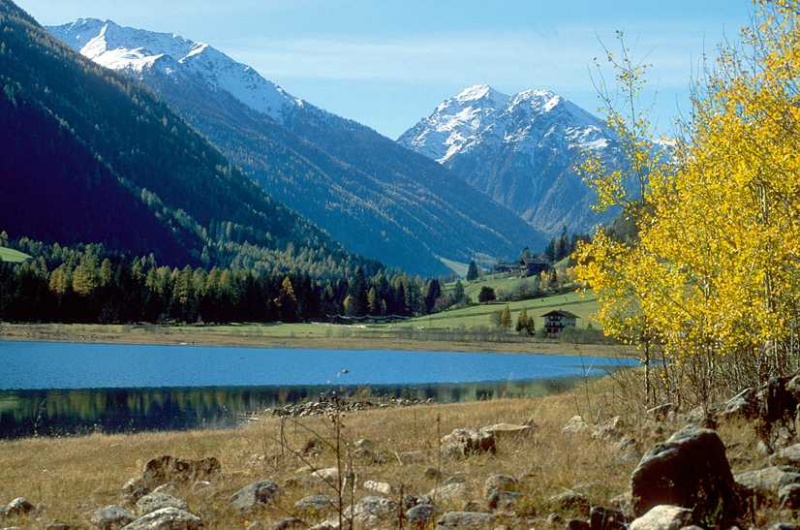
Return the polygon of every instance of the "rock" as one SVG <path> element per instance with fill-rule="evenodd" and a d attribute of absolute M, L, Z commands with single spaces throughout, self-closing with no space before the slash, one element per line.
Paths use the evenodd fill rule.
<path fill-rule="evenodd" d="M 318 512 L 322 512 L 338 508 L 337 507 L 337 499 L 331 496 L 325 495 L 310 495 L 312 496 L 307 496 L 295 503 L 295 507 L 300 510 Z"/>
<path fill-rule="evenodd" d="M 624 530 L 627 528 L 626 523 L 626 519 L 622 511 L 599 507 L 592 507 L 590 513 L 590 524 L 591 530 Z"/>
<path fill-rule="evenodd" d="M 432 519 L 435 511 L 433 506 L 430 504 L 419 504 L 408 509 L 405 513 L 405 518 L 412 528 L 426 528 Z"/>
<path fill-rule="evenodd" d="M 638 463 L 641 459 L 643 455 L 642 454 L 637 447 L 636 441 L 633 438 L 623 437 L 615 444 L 615 454 L 614 458 L 617 463 L 623 464 Z"/>
<path fill-rule="evenodd" d="M 559 494 L 550 497 L 548 501 L 552 509 L 560 511 L 569 510 L 575 510 L 583 516 L 588 517 L 590 510 L 590 503 L 588 498 L 582 494 L 571 490 L 567 490 Z"/>
<path fill-rule="evenodd" d="M 656 505 L 671 505 L 693 508 L 696 521 L 712 521 L 717 524 L 724 524 L 734 519 L 738 511 L 733 477 L 725 453 L 725 448 L 716 431 L 690 426 L 676 433 L 664 443 L 657 444 L 646 453 L 631 477 L 634 516 L 641 517 Z"/>
<path fill-rule="evenodd" d="M 290 530 L 294 529 L 299 530 L 306 528 L 306 526 L 303 521 L 297 518 L 293 517 L 288 517 L 280 520 L 272 527 L 272 530 Z"/>
<path fill-rule="evenodd" d="M 126 526 L 121 530 L 198 530 L 204 527 L 202 520 L 197 516 L 186 511 L 171 507 L 167 507 L 147 514 L 137 519 Z"/>
<path fill-rule="evenodd" d="M 122 492 L 124 500 L 129 503 L 134 504 L 142 497 L 151 492 L 150 488 L 146 487 L 143 479 L 139 477 L 140 478 L 132 478 L 126 482 L 122 489 Z"/>
<path fill-rule="evenodd" d="M 35 510 L 35 506 L 24 497 L 17 497 L 10 502 L 4 507 L 0 509 L 0 516 L 5 516 L 10 517 L 27 515 Z"/>
<path fill-rule="evenodd" d="M 450 529 L 484 529 L 494 521 L 494 515 L 480 512 L 447 512 L 437 521 L 437 525 Z"/>
<path fill-rule="evenodd" d="M 396 502 L 390 499 L 379 496 L 368 496 L 359 500 L 352 511 L 354 521 L 356 525 L 365 528 L 376 528 L 382 520 L 393 517 L 396 517 L 398 506 Z"/>
<path fill-rule="evenodd" d="M 339 472 L 336 467 L 332 467 L 328 468 L 318 469 L 311 472 L 311 476 L 315 478 L 326 482 L 335 483 L 337 480 Z"/>
<path fill-rule="evenodd" d="M 569 419 L 565 424 L 562 429 L 562 433 L 569 435 L 575 435 L 581 433 L 587 432 L 589 430 L 589 426 L 580 415 L 576 415 Z"/>
<path fill-rule="evenodd" d="M 670 414 L 675 412 L 677 406 L 673 403 L 666 403 L 649 409 L 646 411 L 647 415 L 656 421 L 664 421 Z"/>
<path fill-rule="evenodd" d="M 615 416 L 595 426 L 592 430 L 591 438 L 611 441 L 617 440 L 622 437 L 625 431 L 624 430 L 625 426 L 623 421 L 620 416 Z"/>
<path fill-rule="evenodd" d="M 186 511 L 188 508 L 187 503 L 183 500 L 162 492 L 154 492 L 140 498 L 136 504 L 140 515 L 144 515 L 151 512 L 164 508 L 171 507 Z"/>
<path fill-rule="evenodd" d="M 496 451 L 496 440 L 494 435 L 488 432 L 460 428 L 441 438 L 442 445 L 441 450 L 443 454 L 452 458 L 463 458 L 475 454 L 489 453 L 494 454 Z"/>
<path fill-rule="evenodd" d="M 428 460 L 426 454 L 422 451 L 406 451 L 400 453 L 397 455 L 399 460 L 403 465 L 418 464 L 424 463 Z"/>
<path fill-rule="evenodd" d="M 361 449 L 374 450 L 374 445 L 375 445 L 373 441 L 369 439 L 364 439 L 362 438 L 353 443 L 356 449 Z"/>
<path fill-rule="evenodd" d="M 773 466 L 788 465 L 797 467 L 800 463 L 800 444 L 793 444 L 779 450 L 769 458 L 769 463 Z"/>
<path fill-rule="evenodd" d="M 488 477 L 484 484 L 484 498 L 488 499 L 493 493 L 501 491 L 506 492 L 516 492 L 519 486 L 519 481 L 514 477 L 507 475 L 495 473 Z"/>
<path fill-rule="evenodd" d="M 119 506 L 114 505 L 110 505 L 96 510 L 92 515 L 90 521 L 96 527 L 102 530 L 116 530 L 123 527 L 136 519 L 134 516 L 126 510 Z"/>
<path fill-rule="evenodd" d="M 563 522 L 563 518 L 557 513 L 551 513 L 547 516 L 546 521 L 546 523 L 551 526 L 559 524 Z"/>
<path fill-rule="evenodd" d="M 248 511 L 271 503 L 276 496 L 279 490 L 278 485 L 273 482 L 268 480 L 253 483 L 241 489 L 232 496 L 230 500 L 233 507 L 241 511 Z"/>
<path fill-rule="evenodd" d="M 221 474 L 221 466 L 218 460 L 212 457 L 199 460 L 186 460 L 165 455 L 150 460 L 145 465 L 142 477 L 143 485 L 151 490 L 160 485 L 170 482 L 183 483 L 200 480 L 213 480 Z"/>
<path fill-rule="evenodd" d="M 508 491 L 493 491 L 487 498 L 487 504 L 490 510 L 495 511 L 507 511 L 513 509 L 521 495 L 520 493 Z"/>
<path fill-rule="evenodd" d="M 798 470 L 790 467 L 772 466 L 763 469 L 745 472 L 736 475 L 735 478 L 736 483 L 743 487 L 748 495 L 753 495 L 762 500 L 776 499 L 781 485 L 785 485 L 792 482 L 788 479 L 794 477 Z"/>
<path fill-rule="evenodd" d="M 755 418 L 758 413 L 758 401 L 755 389 L 751 388 L 747 388 L 729 400 L 718 407 L 718 416 L 723 419 L 731 419 L 735 418 L 750 419 Z"/>
<path fill-rule="evenodd" d="M 769 526 L 767 530 L 800 530 L 800 526 L 790 523 L 781 522 L 777 522 Z"/>
<path fill-rule="evenodd" d="M 388 496 L 393 493 L 393 488 L 389 483 L 369 480 L 367 480 L 362 484 L 363 489 L 370 492 Z"/>
<path fill-rule="evenodd" d="M 652 508 L 643 515 L 632 522 L 629 526 L 629 530 L 678 530 L 684 527 L 692 524 L 693 514 L 692 510 L 678 506 L 666 505 L 657 505 Z"/>
<path fill-rule="evenodd" d="M 611 498 L 609 501 L 614 507 L 625 515 L 627 519 L 633 518 L 633 502 L 632 495 L 630 491 L 629 491 Z"/>
<path fill-rule="evenodd" d="M 591 530 L 590 523 L 584 520 L 578 519 L 572 519 L 567 522 L 566 527 L 567 530 Z"/>
<path fill-rule="evenodd" d="M 527 435 L 534 431 L 531 425 L 503 423 L 499 423 L 494 425 L 481 428 L 480 430 L 490 434 L 499 439 L 510 438 Z"/>
<path fill-rule="evenodd" d="M 466 491 L 466 484 L 458 482 L 454 483 L 444 484 L 433 489 L 424 496 L 431 500 L 442 501 L 448 501 L 465 497 Z"/>
<path fill-rule="evenodd" d="M 788 509 L 797 510 L 800 506 L 800 484 L 787 484 L 781 488 L 778 493 L 778 498 L 781 509 Z"/>

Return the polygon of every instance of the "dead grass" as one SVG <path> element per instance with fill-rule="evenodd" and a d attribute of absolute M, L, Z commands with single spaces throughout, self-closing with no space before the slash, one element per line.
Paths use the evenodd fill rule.
<path fill-rule="evenodd" d="M 354 441 L 364 438 L 373 441 L 376 458 L 353 458 L 357 499 L 367 494 L 360 486 L 367 479 L 391 483 L 397 501 L 404 494 L 424 495 L 446 478 L 460 474 L 466 479 L 467 491 L 465 497 L 437 503 L 439 510 L 462 509 L 470 503 L 478 509 L 487 509 L 482 486 L 489 475 L 499 472 L 520 478 L 522 498 L 514 516 L 501 520 L 511 528 L 547 527 L 542 520 L 553 510 L 549 498 L 567 489 L 583 492 L 593 504 L 610 506 L 610 499 L 628 490 L 629 478 L 638 461 L 620 461 L 614 443 L 593 439 L 587 434 L 568 436 L 561 432 L 566 420 L 579 413 L 596 423 L 621 412 L 641 452 L 669 435 L 681 425 L 664 424 L 657 426 L 641 422 L 641 415 L 624 405 L 636 391 L 626 387 L 637 382 L 606 378 L 565 394 L 539 398 L 373 410 L 343 416 L 343 439 L 352 451 Z M 122 503 L 121 488 L 128 479 L 140 475 L 146 460 L 164 454 L 193 459 L 214 456 L 220 460 L 224 475 L 209 489 L 194 490 L 190 485 L 178 489 L 178 495 L 186 500 L 191 511 L 202 517 L 208 528 L 244 528 L 257 519 L 267 526 L 286 516 L 297 516 L 313 525 L 326 517 L 297 512 L 295 501 L 312 494 L 336 495 L 327 483 L 310 481 L 307 466 L 319 469 L 335 466 L 336 454 L 328 447 L 317 454 L 300 457 L 297 452 L 312 438 L 331 439 L 331 423 L 325 416 L 285 421 L 286 446 L 279 442 L 280 420 L 269 417 L 237 430 L 107 435 L 54 439 L 34 439 L 0 442 L 0 504 L 22 495 L 43 509 L 33 517 L 1 521 L 3 525 L 39 529 L 56 520 L 90 528 L 89 517 L 96 508 Z M 499 439 L 497 455 L 473 456 L 464 460 L 443 460 L 438 457 L 439 437 L 459 427 L 480 427 L 502 422 L 519 423 L 531 421 L 537 426 L 531 435 Z M 237 490 L 255 480 L 271 479 L 281 486 L 281 494 L 275 506 L 254 515 L 243 516 L 230 509 L 228 499 Z M 756 456 L 757 439 L 749 425 L 726 425 L 719 430 L 729 449 L 729 457 L 736 471 L 751 469 L 760 462 Z M 397 456 L 406 451 L 422 452 L 424 460 L 403 466 Z M 428 468 L 439 469 L 441 479 L 425 473 Z M 765 512 L 760 522 L 781 515 Z"/>

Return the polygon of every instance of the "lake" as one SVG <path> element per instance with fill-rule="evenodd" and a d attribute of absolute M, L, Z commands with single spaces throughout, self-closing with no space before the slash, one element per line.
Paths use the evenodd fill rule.
<path fill-rule="evenodd" d="M 635 360 L 527 354 L 461 353 L 435 351 L 293 349 L 173 345 L 92 344 L 0 341 L 0 438 L 39 435 L 61 435 L 96 431 L 111 432 L 233 426 L 249 414 L 272 406 L 308 399 L 328 391 L 433 400 L 443 402 L 540 395 L 568 388 L 575 379 L 602 375 L 608 371 L 635 364 Z"/>

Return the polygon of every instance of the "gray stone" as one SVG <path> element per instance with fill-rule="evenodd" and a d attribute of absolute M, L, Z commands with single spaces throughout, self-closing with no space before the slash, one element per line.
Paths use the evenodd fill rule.
<path fill-rule="evenodd" d="M 800 526 L 792 523 L 781 522 L 777 522 L 769 526 L 767 530 L 800 530 Z"/>
<path fill-rule="evenodd" d="M 590 524 L 591 530 L 624 530 L 627 528 L 626 523 L 626 519 L 622 511 L 600 507 L 593 507 L 590 512 Z"/>
<path fill-rule="evenodd" d="M 613 441 L 622 437 L 625 431 L 625 426 L 623 421 L 620 416 L 615 416 L 595 426 L 592 430 L 591 437 L 595 439 Z"/>
<path fill-rule="evenodd" d="M 643 515 L 632 522 L 629 527 L 629 530 L 679 530 L 684 527 L 692 524 L 693 515 L 692 510 L 678 506 L 664 505 L 657 505 L 652 508 Z"/>
<path fill-rule="evenodd" d="M 391 495 L 393 492 L 393 488 L 389 483 L 370 480 L 366 480 L 362 485 L 363 489 L 370 492 L 383 495 Z"/>
<path fill-rule="evenodd" d="M 725 448 L 716 431 L 690 426 L 676 433 L 665 442 L 657 444 L 646 453 L 632 475 L 631 479 L 634 515 L 641 517 L 656 505 L 669 505 L 693 508 L 695 520 L 712 522 L 724 526 L 736 517 L 738 509 L 733 477 L 725 453 Z"/>
<path fill-rule="evenodd" d="M 408 509 L 405 513 L 405 517 L 412 528 L 426 528 L 434 516 L 434 507 L 430 504 L 419 504 Z"/>
<path fill-rule="evenodd" d="M 464 458 L 475 454 L 496 453 L 496 441 L 495 437 L 492 433 L 470 429 L 460 428 L 453 431 L 441 439 L 442 444 L 441 449 L 442 453 L 446 456 L 457 459 Z"/>
<path fill-rule="evenodd" d="M 137 519 L 126 526 L 121 530 L 198 530 L 204 527 L 202 520 L 197 516 L 186 511 L 171 507 L 167 507 L 147 514 Z"/>
<path fill-rule="evenodd" d="M 788 465 L 797 467 L 800 463 L 800 444 L 794 444 L 778 450 L 775 454 L 771 455 L 768 462 L 773 466 Z"/>
<path fill-rule="evenodd" d="M 301 499 L 295 503 L 295 507 L 300 510 L 316 512 L 322 512 L 336 509 L 337 505 L 337 499 L 331 496 L 325 495 L 310 495 Z"/>
<path fill-rule="evenodd" d="M 373 528 L 378 526 L 379 522 L 397 514 L 398 504 L 393 500 L 379 496 L 368 496 L 359 500 L 352 511 L 354 520 L 357 524 L 367 528 Z"/>
<path fill-rule="evenodd" d="M 116 530 L 123 527 L 136 519 L 133 515 L 122 507 L 114 505 L 110 505 L 94 511 L 89 521 L 96 527 L 102 530 Z"/>
<path fill-rule="evenodd" d="M 134 504 L 142 497 L 151 492 L 150 488 L 146 487 L 143 479 L 141 477 L 137 478 L 132 478 L 123 485 L 122 492 L 124 500 L 129 503 Z"/>
<path fill-rule="evenodd" d="M 562 429 L 562 433 L 569 435 L 574 435 L 587 432 L 590 428 L 586 421 L 579 415 L 576 415 L 569 419 L 565 424 Z"/>
<path fill-rule="evenodd" d="M 519 485 L 519 481 L 514 477 L 507 475 L 495 473 L 489 476 L 484 483 L 484 497 L 488 499 L 492 494 L 499 491 L 510 492 L 518 491 Z"/>
<path fill-rule="evenodd" d="M 731 419 L 736 418 L 747 419 L 751 419 L 757 416 L 758 412 L 758 401 L 756 392 L 752 387 L 744 390 L 729 400 L 718 407 L 718 416 L 723 419 Z"/>
<path fill-rule="evenodd" d="M 442 515 L 436 525 L 451 529 L 484 529 L 495 521 L 492 514 L 480 512 L 448 512 Z"/>
<path fill-rule="evenodd" d="M 455 483 L 447 484 L 436 487 L 426 494 L 425 497 L 439 501 L 446 501 L 465 497 L 466 490 L 466 484 L 458 482 Z"/>
<path fill-rule="evenodd" d="M 521 496 L 521 494 L 517 492 L 505 491 L 495 491 L 489 495 L 487 499 L 487 504 L 490 510 L 495 511 L 505 511 L 512 510 Z"/>
<path fill-rule="evenodd" d="M 762 469 L 740 473 L 735 476 L 735 481 L 746 490 L 748 494 L 753 495 L 762 500 L 772 500 L 776 499 L 782 483 L 787 484 L 787 476 L 792 476 L 797 472 L 793 468 L 777 466 L 773 466 Z"/>
<path fill-rule="evenodd" d="M 800 506 L 800 484 L 789 484 L 779 489 L 778 496 L 781 509 L 788 509 L 797 510 Z"/>
<path fill-rule="evenodd" d="M 186 460 L 166 455 L 149 460 L 145 465 L 142 475 L 143 486 L 151 490 L 160 485 L 170 482 L 183 483 L 200 480 L 213 480 L 221 474 L 221 466 L 218 460 L 214 457 L 197 460 Z"/>
<path fill-rule="evenodd" d="M 247 511 L 268 505 L 272 502 L 278 493 L 279 489 L 277 484 L 268 480 L 253 483 L 241 489 L 232 496 L 230 500 L 233 507 L 241 511 Z"/>
<path fill-rule="evenodd" d="M 162 492 L 154 492 L 140 498 L 136 504 L 139 514 L 144 515 L 163 508 L 171 507 L 186 511 L 188 508 L 187 503 L 183 500 Z"/>
<path fill-rule="evenodd" d="M 494 425 L 481 428 L 481 431 L 492 435 L 499 439 L 513 438 L 527 435 L 533 432 L 534 428 L 530 425 L 503 423 L 499 423 Z"/>
<path fill-rule="evenodd" d="M 553 510 L 573 510 L 579 513 L 583 516 L 588 517 L 590 509 L 590 503 L 588 498 L 582 494 L 571 490 L 567 490 L 559 494 L 553 496 L 549 498 L 549 503 Z"/>
<path fill-rule="evenodd" d="M 4 507 L 0 509 L 0 515 L 9 517 L 27 515 L 35 510 L 35 506 L 24 497 L 17 497 L 10 502 Z"/>

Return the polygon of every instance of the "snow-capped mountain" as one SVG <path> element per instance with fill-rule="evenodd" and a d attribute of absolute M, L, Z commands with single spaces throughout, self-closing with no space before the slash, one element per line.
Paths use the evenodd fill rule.
<path fill-rule="evenodd" d="M 271 195 L 316 223 L 353 251 L 414 273 L 435 274 L 447 272 L 446 260 L 465 262 L 477 257 L 511 257 L 523 247 L 542 248 L 546 242 L 545 236 L 512 212 L 451 174 L 446 168 L 353 121 L 336 116 L 292 96 L 245 65 L 239 63 L 210 46 L 174 35 L 121 27 L 109 21 L 83 20 L 48 29 L 56 36 L 91 60 L 144 82 L 178 114 L 213 143 L 233 163 L 240 166 Z"/>
<path fill-rule="evenodd" d="M 286 109 L 303 105 L 303 101 L 288 94 L 280 87 L 262 77 L 251 67 L 237 62 L 207 44 L 194 42 L 175 34 L 159 33 L 120 26 L 111 21 L 94 19 L 79 19 L 73 23 L 47 28 L 51 33 L 67 43 L 78 52 L 100 65 L 136 76 L 142 76 L 146 70 L 158 70 L 168 75 L 178 73 L 199 75 L 212 89 L 225 91 L 246 105 L 281 121 Z"/>
<path fill-rule="evenodd" d="M 511 96 L 501 93 L 486 85 L 475 85 L 440 103 L 433 113 L 398 138 L 399 143 L 431 158 L 454 171 L 475 187 L 516 212 L 538 229 L 554 235 L 565 226 L 571 231 L 586 232 L 601 219 L 589 209 L 594 195 L 576 173 L 574 167 L 587 152 L 600 150 L 604 156 L 613 156 L 613 136 L 602 121 L 559 95 L 547 90 L 527 90 Z"/>

